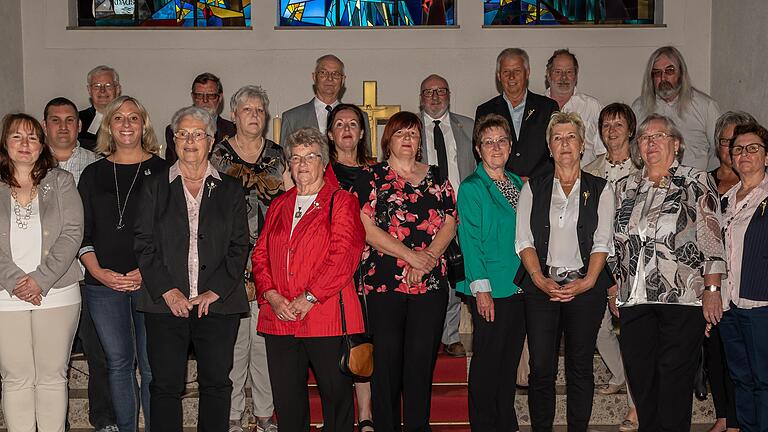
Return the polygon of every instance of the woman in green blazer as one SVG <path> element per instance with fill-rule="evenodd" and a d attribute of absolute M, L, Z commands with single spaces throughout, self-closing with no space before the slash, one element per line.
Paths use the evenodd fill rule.
<path fill-rule="evenodd" d="M 461 183 L 458 199 L 459 222 L 458 235 L 463 253 L 466 279 L 458 284 L 456 290 L 468 297 L 473 323 L 473 354 L 469 376 L 469 417 L 472 431 L 494 432 L 519 430 L 514 404 L 517 369 L 525 337 L 525 316 L 522 296 L 516 295 L 521 289 L 512 282 L 521 262 L 515 251 L 516 208 L 522 185 L 520 177 L 505 170 L 505 164 L 511 152 L 510 127 L 505 118 L 495 114 L 490 114 L 478 120 L 474 133 L 474 141 L 482 162 L 473 173 Z"/>

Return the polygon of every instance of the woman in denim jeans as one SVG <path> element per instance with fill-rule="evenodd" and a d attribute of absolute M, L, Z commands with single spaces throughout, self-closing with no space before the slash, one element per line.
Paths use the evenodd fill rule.
<path fill-rule="evenodd" d="M 142 279 L 133 250 L 133 226 L 136 215 L 140 210 L 138 194 L 144 178 L 160 172 L 168 164 L 155 154 L 159 148 L 156 137 L 146 111 L 136 99 L 128 96 L 120 96 L 107 107 L 98 135 L 96 151 L 106 157 L 86 167 L 81 176 L 79 187 L 84 206 L 84 235 L 79 257 L 85 266 L 86 300 L 106 356 L 110 386 L 119 432 L 135 432 L 138 428 L 139 399 L 144 410 L 145 430 L 149 432 L 149 386 L 151 375 L 146 352 L 146 340 L 143 314 L 136 311 Z M 141 387 L 137 383 L 135 372 L 137 362 L 141 376 Z"/>

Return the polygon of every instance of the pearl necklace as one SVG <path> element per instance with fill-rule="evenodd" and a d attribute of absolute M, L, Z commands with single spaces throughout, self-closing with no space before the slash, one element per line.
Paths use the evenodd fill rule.
<path fill-rule="evenodd" d="M 18 192 L 13 188 L 11 188 L 11 193 L 14 203 L 14 214 L 16 219 L 16 223 L 19 229 L 26 230 L 29 225 L 29 221 L 31 217 L 33 201 L 37 191 L 37 187 L 33 185 L 30 192 L 30 200 L 25 206 L 21 206 L 18 200 Z"/>

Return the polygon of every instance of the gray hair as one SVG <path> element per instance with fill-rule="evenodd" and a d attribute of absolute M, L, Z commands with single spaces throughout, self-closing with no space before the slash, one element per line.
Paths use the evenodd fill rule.
<path fill-rule="evenodd" d="M 719 117 L 716 123 L 714 137 L 715 142 L 719 143 L 720 137 L 724 129 L 730 125 L 738 126 L 753 123 L 757 123 L 756 119 L 749 113 L 742 111 L 727 111 Z"/>
<path fill-rule="evenodd" d="M 214 137 L 216 132 L 216 120 L 213 114 L 206 109 L 194 106 L 190 106 L 179 109 L 172 117 L 171 122 L 171 129 L 174 133 L 178 132 L 181 121 L 187 117 L 202 121 L 205 125 L 205 131 L 210 137 Z"/>
<path fill-rule="evenodd" d="M 342 75 L 344 72 L 345 66 L 342 60 L 340 59 L 336 56 L 332 54 L 327 54 L 320 57 L 316 60 L 315 71 L 319 70 L 320 65 L 323 61 L 330 60 L 332 60 L 338 62 L 341 66 Z"/>
<path fill-rule="evenodd" d="M 530 73 L 530 62 L 529 57 L 527 53 L 524 49 L 520 48 L 506 48 L 497 56 L 496 63 L 496 74 L 500 73 L 500 69 L 502 61 L 508 58 L 517 57 L 522 58 L 524 65 L 525 69 Z"/>
<path fill-rule="evenodd" d="M 119 75 L 117 71 L 113 68 L 109 66 L 105 65 L 99 65 L 94 68 L 88 72 L 87 77 L 87 84 L 91 85 L 91 80 L 94 75 L 103 73 L 108 72 L 113 75 L 113 80 L 116 84 L 120 83 Z"/>
<path fill-rule="evenodd" d="M 583 146 L 585 139 L 585 125 L 580 115 L 575 112 L 569 113 L 561 111 L 556 111 L 551 116 L 546 131 L 546 141 L 549 143 L 552 131 L 555 125 L 564 124 L 572 124 L 576 127 L 578 136 Z"/>
<path fill-rule="evenodd" d="M 285 158 L 289 160 L 292 155 L 292 151 L 295 147 L 302 146 L 308 147 L 314 144 L 318 145 L 320 147 L 321 159 L 324 167 L 329 163 L 329 148 L 326 135 L 322 133 L 316 128 L 308 127 L 303 127 L 290 134 L 284 147 Z"/>
<path fill-rule="evenodd" d="M 680 116 L 690 107 L 695 89 L 692 85 L 687 66 L 683 57 L 679 50 L 672 46 L 665 46 L 659 48 L 652 53 L 648 61 L 643 78 L 641 90 L 641 104 L 643 112 L 638 114 L 641 118 L 645 115 L 655 112 L 656 106 L 656 90 L 653 82 L 652 73 L 654 63 L 662 56 L 668 57 L 677 67 L 680 73 L 679 84 L 678 102 L 676 108 Z"/>
<path fill-rule="evenodd" d="M 236 111 L 239 105 L 250 99 L 257 98 L 261 100 L 265 108 L 267 120 L 270 118 L 269 107 L 269 99 L 266 91 L 261 86 L 253 85 L 246 85 L 237 90 L 232 96 L 230 100 L 230 108 L 232 112 Z"/>
<path fill-rule="evenodd" d="M 679 142 L 679 149 L 676 155 L 677 163 L 681 162 L 684 154 L 685 144 L 683 136 L 674 121 L 669 117 L 659 114 L 654 113 L 646 117 L 640 124 L 636 135 L 631 146 L 631 157 L 636 166 L 641 168 L 645 165 L 640 155 L 638 141 L 644 134 L 649 125 L 653 121 L 660 121 L 664 122 L 667 134 Z"/>

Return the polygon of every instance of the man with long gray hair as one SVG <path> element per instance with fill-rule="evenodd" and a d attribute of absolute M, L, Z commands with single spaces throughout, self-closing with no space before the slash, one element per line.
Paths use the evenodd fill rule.
<path fill-rule="evenodd" d="M 711 170 L 720 166 L 716 153 L 717 143 L 714 139 L 715 125 L 720 113 L 717 103 L 708 95 L 693 87 L 684 58 L 677 48 L 670 46 L 664 46 L 655 50 L 648 60 L 642 83 L 641 95 L 631 104 L 639 122 L 654 113 L 663 115 L 672 119 L 681 131 L 686 143 L 686 150 L 681 164 L 704 170 Z"/>

